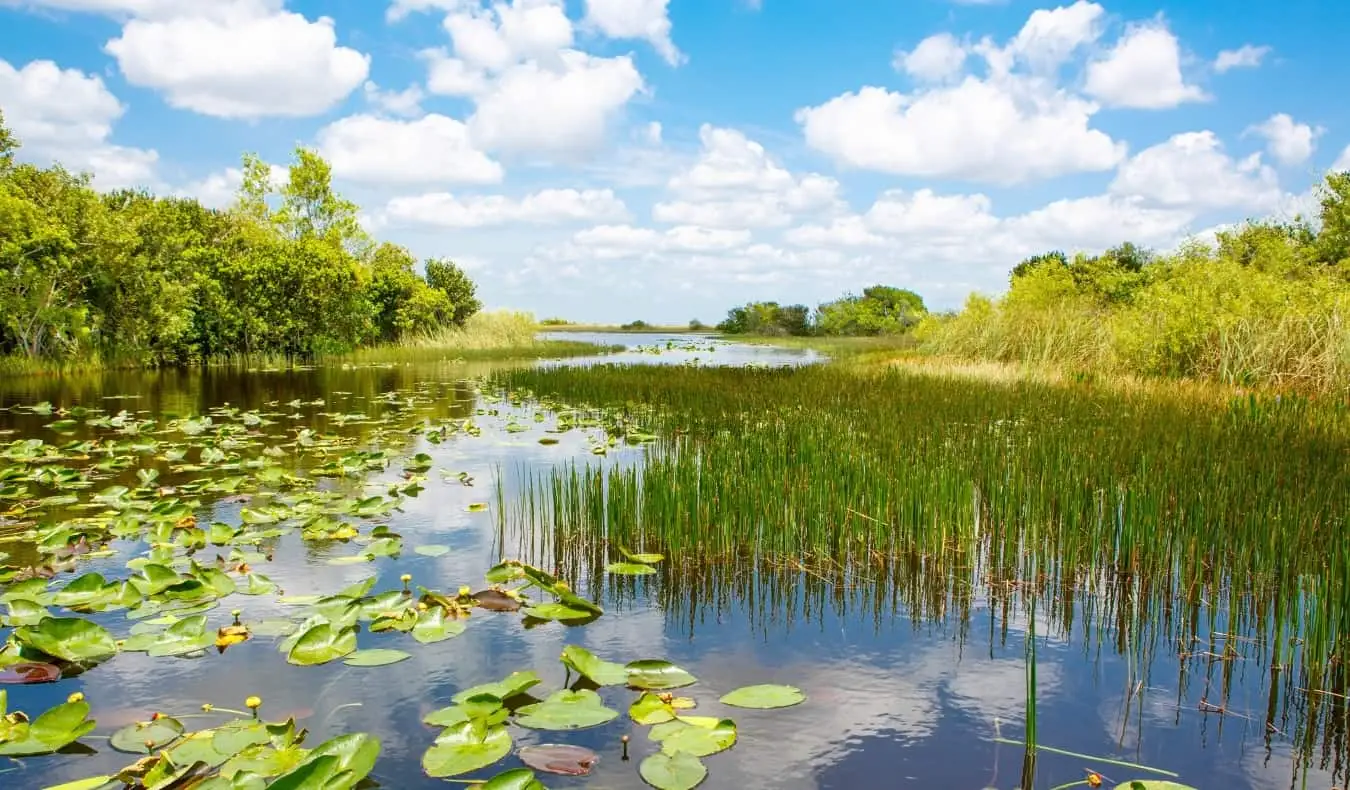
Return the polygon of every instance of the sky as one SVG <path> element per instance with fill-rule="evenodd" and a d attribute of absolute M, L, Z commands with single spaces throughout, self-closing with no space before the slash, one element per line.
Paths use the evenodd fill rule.
<path fill-rule="evenodd" d="M 1315 186 L 1328 169 L 1350 169 L 1350 104 L 1336 99 L 1350 75 L 1336 31 L 1350 29 L 1350 4 L 1303 0 L 1235 6 L 1216 0 L 1128 0 L 1062 3 L 998 0 L 0 0 L 0 111 L 24 145 L 21 158 L 92 172 L 98 188 L 142 187 L 226 208 L 239 181 L 240 156 L 252 151 L 283 172 L 297 145 L 315 148 L 331 162 L 337 189 L 362 207 L 362 222 L 377 238 L 403 244 L 420 257 L 450 257 L 471 272 L 487 305 L 585 321 L 714 322 L 745 300 L 817 304 L 877 283 L 913 288 L 935 309 L 959 308 L 969 293 L 1000 294 L 1019 259 L 1048 250 L 1097 252 L 1128 240 L 1161 251 L 1245 219 L 1315 212 Z"/>

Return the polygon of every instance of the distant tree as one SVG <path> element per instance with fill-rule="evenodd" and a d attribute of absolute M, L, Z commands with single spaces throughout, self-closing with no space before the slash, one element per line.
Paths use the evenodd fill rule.
<path fill-rule="evenodd" d="M 13 168 L 15 152 L 19 149 L 19 142 L 5 123 L 3 111 L 0 108 L 0 173 Z"/>
<path fill-rule="evenodd" d="M 865 288 L 861 296 L 847 295 L 837 300 L 818 306 L 815 317 L 815 328 L 819 334 L 853 336 L 903 333 L 914 326 L 928 312 L 922 298 L 911 290 L 881 285 Z"/>
<path fill-rule="evenodd" d="M 620 328 L 624 330 L 634 330 L 638 331 L 650 328 L 650 325 L 646 322 L 642 320 L 637 320 L 621 325 Z"/>
<path fill-rule="evenodd" d="M 1315 247 L 1317 258 L 1323 264 L 1334 266 L 1350 267 L 1350 171 L 1327 174 L 1319 191 L 1320 215 L 1320 229 L 1316 236 Z"/>
<path fill-rule="evenodd" d="M 475 297 L 476 285 L 457 264 L 447 259 L 433 258 L 425 262 L 426 281 L 431 287 L 444 292 L 453 306 L 452 323 L 457 326 L 462 326 L 482 308 L 481 302 Z"/>
<path fill-rule="evenodd" d="M 689 322 L 688 326 L 691 331 L 701 331 L 707 328 L 705 324 L 698 319 L 694 319 Z"/>
<path fill-rule="evenodd" d="M 1051 251 L 1026 258 L 1014 267 L 1011 273 L 1011 279 L 1016 279 L 1029 273 L 1032 269 L 1044 265 L 1056 265 L 1064 267 L 1068 267 L 1068 259 L 1063 251 Z"/>

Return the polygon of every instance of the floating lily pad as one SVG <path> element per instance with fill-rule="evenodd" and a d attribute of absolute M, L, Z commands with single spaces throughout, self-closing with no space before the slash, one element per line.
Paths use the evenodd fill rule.
<path fill-rule="evenodd" d="M 422 765 L 428 775 L 436 778 L 456 776 L 484 768 L 506 757 L 511 752 L 512 742 L 506 727 L 501 725 L 490 727 L 480 737 L 473 722 L 467 721 L 445 729 L 423 756 Z"/>
<path fill-rule="evenodd" d="M 562 650 L 561 660 L 565 666 L 589 679 L 597 685 L 602 686 L 624 685 L 628 679 L 628 673 L 624 665 L 602 660 L 581 646 L 569 645 Z"/>
<path fill-rule="evenodd" d="M 605 565 L 605 572 L 618 575 L 650 575 L 656 573 L 656 569 L 648 565 L 640 563 L 624 562 L 616 562 Z"/>
<path fill-rule="evenodd" d="M 683 752 L 669 755 L 663 752 L 654 754 L 644 759 L 639 767 L 639 772 L 643 780 L 658 790 L 692 790 L 703 782 L 707 776 L 707 768 L 699 758 Z"/>
<path fill-rule="evenodd" d="M 524 693 L 543 681 L 534 671 L 516 671 L 501 681 L 478 685 L 460 692 L 452 697 L 452 701 L 461 704 L 473 697 L 483 695 L 490 695 L 504 701 Z"/>
<path fill-rule="evenodd" d="M 416 624 L 411 629 L 412 636 L 419 642 L 426 644 L 442 641 L 463 633 L 466 627 L 465 623 L 459 620 L 448 618 L 444 609 L 438 606 L 433 606 L 419 614 Z"/>
<path fill-rule="evenodd" d="M 488 611 L 505 612 L 512 612 L 520 610 L 523 604 L 520 600 L 499 590 L 487 589 L 472 594 L 477 607 Z"/>
<path fill-rule="evenodd" d="M 57 751 L 74 742 L 95 728 L 96 723 L 88 718 L 89 704 L 82 700 L 63 703 L 48 710 L 30 722 L 26 720 L 18 721 L 6 717 L 8 699 L 6 690 L 0 689 L 0 724 L 5 725 L 0 743 L 0 756 L 15 757 L 48 754 Z"/>
<path fill-rule="evenodd" d="M 109 742 L 111 747 L 119 751 L 135 754 L 148 754 L 162 749 L 180 738 L 185 730 L 183 724 L 175 718 L 162 716 L 155 720 L 135 723 L 122 728 L 113 733 Z"/>
<path fill-rule="evenodd" d="M 630 687 L 647 690 L 663 690 L 684 687 L 698 682 L 694 676 L 681 668 L 665 660 L 645 659 L 631 662 L 625 666 L 627 674 L 627 683 Z"/>
<path fill-rule="evenodd" d="M 522 707 L 516 711 L 516 723 L 527 728 L 550 730 L 567 730 L 589 728 L 609 722 L 618 716 L 618 712 L 606 707 L 602 699 L 596 692 L 585 689 L 576 691 L 564 689 L 553 693 L 543 701 Z"/>
<path fill-rule="evenodd" d="M 341 628 L 325 623 L 319 623 L 301 634 L 289 651 L 287 657 L 289 663 L 305 666 L 322 664 L 350 654 L 356 650 L 356 626 Z"/>
<path fill-rule="evenodd" d="M 74 663 L 101 660 L 117 653 L 116 642 L 111 633 L 101 626 L 84 618 L 66 617 L 49 617 L 32 626 L 23 626 L 16 629 L 13 635 L 20 643 L 53 657 Z"/>
<path fill-rule="evenodd" d="M 355 651 L 348 656 L 343 663 L 348 666 L 367 667 L 376 667 L 390 665 L 410 658 L 411 654 L 400 650 L 392 649 L 368 649 Z"/>
<path fill-rule="evenodd" d="M 201 651 L 215 644 L 216 635 L 206 630 L 206 616 L 196 615 L 181 620 L 168 627 L 146 651 L 151 657 L 179 656 Z"/>
<path fill-rule="evenodd" d="M 1197 790 L 1196 788 L 1178 783 L 1169 781 L 1155 780 L 1134 780 L 1116 785 L 1114 790 Z"/>
<path fill-rule="evenodd" d="M 650 739 L 661 743 L 662 751 L 670 755 L 684 753 L 699 757 L 710 756 L 731 747 L 737 741 L 737 727 L 731 719 L 715 719 L 708 717 L 683 717 L 653 727 L 649 734 Z"/>
<path fill-rule="evenodd" d="M 417 546 L 414 550 L 417 554 L 430 557 L 436 557 L 441 556 L 449 552 L 450 548 L 447 546 L 436 544 L 426 544 Z"/>
<path fill-rule="evenodd" d="M 743 687 L 732 691 L 720 698 L 720 702 L 729 706 L 754 709 L 772 709 L 790 707 L 804 702 L 806 697 L 798 688 L 782 685 L 763 684 Z"/>
<path fill-rule="evenodd" d="M 574 608 L 561 603 L 554 602 L 538 604 L 525 608 L 524 612 L 529 616 L 544 620 L 575 621 L 592 619 L 595 613 L 582 609 Z"/>
<path fill-rule="evenodd" d="M 525 768 L 518 768 L 506 771 L 496 775 L 480 786 L 477 790 L 547 790 L 543 784 L 538 781 L 533 771 Z"/>
<path fill-rule="evenodd" d="M 534 769 L 548 773 L 570 776 L 584 776 L 589 774 L 600 758 L 594 751 L 580 746 L 564 744 L 542 744 L 520 748 L 517 753 L 522 762 Z"/>
<path fill-rule="evenodd" d="M 31 684 L 53 682 L 61 678 L 61 670 L 54 665 L 43 662 L 22 661 L 0 668 L 0 684 Z"/>

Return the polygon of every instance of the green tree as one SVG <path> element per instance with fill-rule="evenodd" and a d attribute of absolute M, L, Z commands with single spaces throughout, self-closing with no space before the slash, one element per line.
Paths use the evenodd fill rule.
<path fill-rule="evenodd" d="M 428 285 L 444 293 L 453 308 L 452 323 L 457 326 L 462 326 L 481 309 L 481 302 L 475 297 L 476 285 L 459 266 L 449 259 L 433 258 L 425 261 L 425 279 Z"/>
<path fill-rule="evenodd" d="M 1314 242 L 1317 259 L 1324 264 L 1350 269 L 1350 171 L 1327 174 L 1320 190 L 1319 198 L 1321 227 Z"/>
<path fill-rule="evenodd" d="M 374 251 L 371 264 L 370 300 L 375 311 L 375 324 L 379 337 L 386 341 L 395 341 L 408 334 L 428 330 L 449 322 L 453 316 L 453 306 L 444 291 L 430 286 L 414 272 L 415 258 L 403 247 L 385 242 Z"/>
<path fill-rule="evenodd" d="M 1064 252 L 1056 250 L 1031 256 L 1018 263 L 1011 272 L 1011 279 L 1015 280 L 1028 274 L 1035 268 L 1045 265 L 1055 265 L 1067 268 L 1069 264 L 1068 259 Z"/>
<path fill-rule="evenodd" d="M 2 109 L 0 109 L 0 175 L 13 167 L 15 154 L 19 147 L 19 142 L 10 129 L 6 126 Z"/>

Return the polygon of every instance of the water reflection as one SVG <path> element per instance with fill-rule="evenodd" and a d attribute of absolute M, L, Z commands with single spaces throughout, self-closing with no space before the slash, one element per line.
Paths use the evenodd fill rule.
<path fill-rule="evenodd" d="M 506 553 L 557 566 L 606 606 L 607 615 L 580 629 L 553 623 L 525 630 L 515 615 L 476 613 L 463 636 L 424 646 L 403 635 L 361 633 L 360 645 L 405 648 L 413 658 L 385 668 L 287 665 L 271 639 L 260 638 L 198 659 L 158 659 L 127 652 L 79 677 L 48 686 L 10 687 L 10 708 L 39 711 L 79 689 L 89 697 L 103 735 L 152 711 L 189 712 L 205 701 L 238 706 L 249 693 L 263 696 L 268 717 L 295 715 L 311 732 L 311 745 L 341 732 L 370 731 L 384 743 L 376 776 L 386 787 L 415 790 L 443 785 L 422 775 L 419 759 L 436 734 L 420 720 L 465 688 L 531 667 L 554 689 L 565 681 L 558 655 L 566 644 L 579 644 L 612 661 L 663 656 L 691 670 L 701 682 L 687 692 L 711 715 L 722 692 L 750 683 L 785 682 L 805 689 L 809 703 L 779 712 L 735 711 L 741 737 L 734 750 L 708 759 L 710 788 L 857 788 L 877 785 L 923 788 L 1011 788 L 1017 784 L 1020 753 L 991 739 L 997 731 L 1018 738 L 1025 705 L 1023 636 L 1032 629 L 1039 637 L 1038 706 L 1042 741 L 1060 748 L 1168 767 L 1199 787 L 1324 787 L 1345 776 L 1338 761 L 1344 728 L 1308 742 L 1302 757 L 1294 710 L 1284 731 L 1268 733 L 1264 723 L 1270 672 L 1255 649 L 1244 662 L 1176 659 L 1177 635 L 1159 622 L 1146 650 L 1125 640 L 1112 615 L 1123 598 L 1108 587 L 1072 600 L 1043 589 L 1034 628 L 1018 593 L 991 581 L 974 557 L 937 567 L 916 557 L 856 572 L 814 573 L 744 557 L 717 564 L 666 562 L 656 576 L 631 579 L 603 575 L 604 549 L 568 543 L 503 518 L 493 494 L 498 474 L 509 501 L 535 473 L 563 462 L 635 464 L 643 450 L 625 446 L 600 459 L 587 452 L 586 430 L 561 435 L 557 445 L 540 445 L 554 418 L 534 421 L 532 407 L 477 400 L 471 380 L 494 370 L 484 363 L 264 372 L 124 373 L 69 379 L 24 379 L 0 383 L 0 406 L 36 403 L 133 411 L 148 418 L 203 414 L 224 403 L 273 415 L 242 452 L 253 456 L 306 428 L 342 436 L 354 447 L 390 446 L 431 455 L 434 465 L 422 493 L 404 500 L 387 522 L 406 541 L 402 557 L 353 566 L 327 564 L 351 546 L 304 546 L 294 534 L 282 539 L 263 570 L 288 594 L 327 593 L 378 573 L 377 590 L 394 589 L 401 572 L 440 590 L 480 584 L 484 570 Z M 624 718 L 604 727 L 566 735 L 512 728 L 517 744 L 564 741 L 589 746 L 603 756 L 594 775 L 584 780 L 549 776 L 549 787 L 638 788 L 637 763 L 653 746 Z M 92 742 L 100 751 L 88 757 L 27 759 L 0 777 L 0 787 L 31 788 L 115 770 L 131 760 Z M 678 349 L 657 355 L 635 350 L 591 360 L 723 363 L 801 364 L 815 357 L 792 351 L 720 345 L 713 352 Z M 10 439 L 38 436 L 55 445 L 107 433 L 84 429 L 63 437 L 44 427 L 53 417 L 6 411 L 0 420 Z M 272 596 L 235 597 L 209 615 L 212 628 L 229 620 L 224 611 L 237 605 L 251 622 L 297 612 Z M 1038 785 L 1051 786 L 1081 778 L 1085 760 L 1045 756 Z M 324 482 L 352 494 L 402 479 L 396 463 L 365 478 Z M 466 420 L 483 428 L 481 437 L 452 432 L 439 444 L 408 428 Z M 122 564 L 145 546 L 119 541 L 120 556 L 93 564 L 108 576 L 127 574 Z M 241 504 L 204 503 L 200 519 L 237 520 Z M 15 564 L 39 559 L 31 543 L 2 544 Z M 624 335 L 629 346 L 680 344 L 678 337 Z M 450 552 L 430 558 L 411 551 L 418 544 L 446 544 Z M 619 736 L 633 732 L 633 761 L 620 760 Z M 170 465 L 144 457 L 140 465 L 160 467 L 165 485 L 176 484 Z M 116 611 L 97 618 L 124 635 L 125 615 Z M 632 693 L 607 689 L 610 705 L 625 709 Z M 1115 780 L 1135 777 L 1128 769 L 1102 769 Z M 1223 701 L 1224 714 L 1201 708 L 1201 701 Z M 131 469 L 96 485 L 135 478 Z M 1229 626 L 1221 617 L 1200 638 Z M 488 512 L 469 512 L 469 504 L 489 503 Z M 1344 724 L 1343 705 L 1327 719 Z M 372 422 L 340 418 L 367 413 Z"/>

